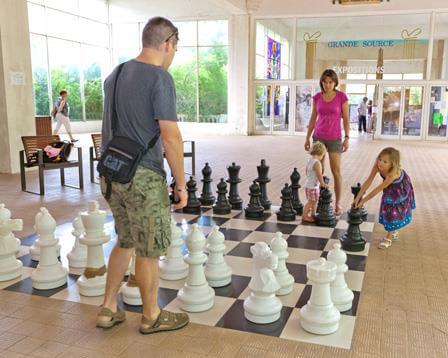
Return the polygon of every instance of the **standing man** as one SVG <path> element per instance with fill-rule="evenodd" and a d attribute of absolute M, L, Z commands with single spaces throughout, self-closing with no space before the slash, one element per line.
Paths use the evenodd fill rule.
<path fill-rule="evenodd" d="M 363 130 L 365 134 L 367 132 L 366 128 L 367 108 L 367 102 L 368 98 L 367 97 L 363 97 L 362 101 L 359 103 L 358 108 L 358 130 L 360 134 Z"/>
<path fill-rule="evenodd" d="M 109 258 L 106 289 L 103 305 L 98 315 L 96 325 L 103 328 L 109 328 L 125 320 L 125 313 L 117 307 L 117 295 L 134 249 L 136 254 L 135 277 L 141 294 L 143 305 L 143 314 L 139 331 L 144 334 L 177 329 L 186 325 L 189 319 L 186 313 L 174 313 L 159 309 L 158 305 L 159 257 L 164 254 L 170 244 L 171 234 L 170 226 L 171 214 L 163 161 L 163 148 L 176 184 L 174 195 L 177 200 L 173 208 L 183 208 L 187 202 L 185 183 L 183 157 L 183 140 L 177 125 L 176 96 L 173 79 L 167 71 L 172 62 L 177 48 L 178 30 L 168 19 L 155 17 L 150 19 L 143 29 L 142 38 L 142 51 L 137 57 L 124 64 L 116 84 L 117 135 L 124 136 L 141 143 L 145 148 L 153 137 L 160 136 L 155 145 L 143 155 L 139 166 L 133 179 L 128 184 L 112 183 L 111 196 L 107 200 L 113 213 L 117 235 L 117 243 Z M 111 122 L 113 107 L 113 95 L 117 72 L 116 68 L 104 82 L 105 106 L 102 128 L 103 150 L 112 138 Z M 105 180 L 101 177 L 101 189 L 104 196 L 106 191 Z"/>

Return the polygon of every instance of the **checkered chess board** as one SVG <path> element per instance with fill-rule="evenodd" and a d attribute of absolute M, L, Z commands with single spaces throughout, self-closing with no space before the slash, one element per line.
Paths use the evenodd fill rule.
<path fill-rule="evenodd" d="M 204 312 L 189 314 L 191 322 L 269 335 L 288 339 L 349 349 L 351 344 L 355 323 L 359 298 L 361 293 L 365 269 L 373 227 L 374 215 L 369 215 L 367 221 L 361 224 L 361 231 L 368 244 L 363 252 L 347 253 L 347 263 L 349 270 L 346 274 L 347 285 L 354 291 L 353 308 L 349 311 L 342 313 L 339 330 L 334 334 L 323 336 L 315 335 L 305 332 L 301 327 L 299 321 L 299 310 L 308 301 L 311 291 L 306 275 L 306 264 L 309 260 L 325 257 L 334 244 L 344 233 L 348 226 L 345 213 L 338 221 L 335 228 L 318 227 L 314 225 L 302 225 L 299 216 L 296 222 L 278 222 L 275 212 L 278 208 L 273 207 L 270 211 L 266 211 L 262 219 L 245 219 L 244 212 L 234 211 L 227 215 L 214 215 L 211 208 L 202 208 L 199 216 L 174 211 L 173 217 L 182 229 L 184 240 L 191 225 L 196 222 L 206 236 L 214 225 L 218 225 L 226 238 L 226 261 L 233 271 L 232 281 L 230 285 L 215 289 L 215 303 L 212 309 Z M 249 294 L 248 286 L 252 267 L 250 246 L 259 241 L 269 242 L 277 231 L 282 232 L 288 243 L 289 256 L 285 263 L 295 279 L 294 289 L 290 294 L 279 297 L 283 304 L 281 316 L 277 322 L 262 325 L 249 322 L 244 317 L 243 301 Z M 31 260 L 29 248 L 36 239 L 35 234 L 21 239 L 22 243 L 18 257 L 24 264 L 22 277 L 12 281 L 0 282 L 0 289 L 8 290 L 99 306 L 102 302 L 102 297 L 80 297 L 76 282 L 83 271 L 71 269 L 67 285 L 51 290 L 36 290 L 32 288 L 31 271 L 37 266 L 37 262 Z M 171 281 L 160 280 L 159 306 L 174 311 L 180 311 L 176 292 L 184 285 L 185 280 Z M 57 226 L 56 233 L 61 245 L 61 261 L 64 266 L 68 268 L 67 254 L 72 248 L 74 241 L 71 222 Z M 111 235 L 111 241 L 103 245 L 106 261 L 115 243 L 115 237 L 113 218 L 108 215 L 105 226 L 106 233 Z M 140 312 L 142 308 L 138 306 L 129 306 L 120 301 L 124 308 L 129 311 Z"/>

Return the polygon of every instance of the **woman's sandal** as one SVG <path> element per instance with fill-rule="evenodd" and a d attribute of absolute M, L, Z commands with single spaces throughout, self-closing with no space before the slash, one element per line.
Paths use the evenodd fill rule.
<path fill-rule="evenodd" d="M 304 215 L 306 216 L 302 216 L 302 222 L 310 223 L 314 223 L 315 221 L 315 219 L 311 216 Z"/>
<path fill-rule="evenodd" d="M 96 327 L 103 328 L 108 329 L 106 328 L 111 328 L 117 324 L 118 324 L 124 321 L 126 317 L 125 316 L 125 312 L 122 310 L 117 309 L 117 310 L 118 311 L 114 312 L 108 308 L 104 307 L 103 306 L 98 314 L 98 317 L 105 316 L 103 317 L 108 317 L 112 318 L 108 321 L 98 321 L 97 319 L 96 326 Z"/>
<path fill-rule="evenodd" d="M 392 240 L 387 238 L 383 238 L 383 239 L 379 244 L 379 249 L 386 249 L 392 245 Z"/>
<path fill-rule="evenodd" d="M 187 314 L 183 313 L 176 313 L 164 310 L 161 311 L 157 319 L 153 320 L 149 320 L 148 318 L 143 315 L 141 321 L 142 325 L 147 325 L 150 327 L 144 327 L 140 326 L 139 330 L 141 334 L 150 334 L 159 332 L 164 331 L 169 331 L 179 329 L 185 326 L 189 323 L 189 318 Z"/>

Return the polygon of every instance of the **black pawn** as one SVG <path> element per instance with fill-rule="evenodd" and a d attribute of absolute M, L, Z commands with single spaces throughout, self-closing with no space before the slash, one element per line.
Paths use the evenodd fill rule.
<path fill-rule="evenodd" d="M 293 207 L 297 214 L 298 215 L 302 215 L 303 213 L 303 205 L 300 200 L 299 195 L 299 190 L 301 187 L 299 183 L 300 179 L 300 175 L 296 168 L 294 168 L 294 170 L 290 177 L 291 181 L 292 197 L 292 203 Z"/>
<path fill-rule="evenodd" d="M 292 202 L 292 190 L 290 186 L 289 186 L 286 182 L 284 187 L 281 191 L 281 198 L 282 200 L 280 208 L 277 212 L 277 219 L 280 221 L 294 221 L 296 218 L 296 213 L 293 207 Z"/>
<path fill-rule="evenodd" d="M 261 192 L 260 201 L 261 205 L 263 206 L 265 210 L 269 210 L 271 206 L 271 202 L 268 198 L 267 191 L 267 185 L 271 180 L 268 176 L 269 168 L 270 167 L 266 165 L 265 159 L 261 159 L 261 163 L 257 168 L 258 174 L 258 178 L 255 180 L 259 183 Z"/>
<path fill-rule="evenodd" d="M 357 185 L 351 187 L 351 191 L 354 196 L 354 200 L 355 199 L 359 192 L 361 188 L 361 184 L 359 183 L 357 183 Z M 363 205 L 360 209 L 361 213 L 361 217 L 363 221 L 366 221 L 367 219 L 367 215 L 368 215 L 367 211 Z M 362 199 L 362 198 L 363 197 L 359 198 Z"/>
<path fill-rule="evenodd" d="M 200 210 L 201 204 L 199 200 L 198 200 L 196 196 L 197 184 L 195 180 L 194 180 L 192 176 L 190 176 L 190 180 L 186 183 L 188 194 L 188 196 L 187 205 L 181 210 L 185 213 L 200 214 Z"/>
<path fill-rule="evenodd" d="M 331 227 L 335 227 L 336 223 L 333 207 L 331 206 L 332 200 L 332 195 L 330 190 L 328 189 L 321 188 L 319 200 L 318 205 L 318 209 L 316 215 L 316 219 L 315 221 L 317 226 Z M 327 177 L 325 183 L 328 184 L 329 180 Z"/>
<path fill-rule="evenodd" d="M 319 212 L 322 204 L 321 203 L 322 198 L 320 194 L 318 201 L 318 204 L 316 209 L 316 213 Z M 330 180 L 327 176 L 323 176 L 323 179 L 324 183 L 328 185 Z M 322 190 L 324 190 L 321 186 L 320 188 L 320 192 L 322 192 Z"/>
<path fill-rule="evenodd" d="M 245 209 L 245 216 L 248 218 L 263 218 L 264 210 L 264 209 L 260 202 L 260 187 L 255 180 L 249 189 L 250 191 L 249 196 L 250 194 L 250 199 L 249 203 Z"/>
<path fill-rule="evenodd" d="M 362 236 L 360 229 L 360 225 L 363 221 L 361 217 L 363 212 L 359 209 L 352 207 L 348 214 L 348 220 L 349 226 L 346 233 L 340 238 L 341 246 L 343 250 L 348 251 L 356 252 L 363 251 L 365 248 L 366 240 Z"/>
<path fill-rule="evenodd" d="M 226 181 L 230 184 L 229 195 L 229 202 L 234 210 L 242 210 L 243 201 L 239 195 L 238 190 L 238 184 L 242 181 L 239 177 L 240 166 L 232 162 L 232 165 L 227 167 L 227 172 L 228 170 L 229 177 Z"/>
<path fill-rule="evenodd" d="M 202 205 L 206 206 L 210 206 L 214 204 L 216 198 L 213 196 L 211 186 L 212 178 L 211 180 L 212 170 L 208 163 L 204 163 L 206 164 L 202 170 L 203 178 L 201 181 L 203 182 L 203 186 L 201 195 L 199 199 Z"/>
<path fill-rule="evenodd" d="M 227 184 L 222 177 L 221 180 L 217 185 L 217 189 L 218 197 L 216 203 L 213 207 L 213 210 L 214 214 L 223 215 L 231 213 L 231 206 L 228 200 L 226 195 L 227 193 Z"/>

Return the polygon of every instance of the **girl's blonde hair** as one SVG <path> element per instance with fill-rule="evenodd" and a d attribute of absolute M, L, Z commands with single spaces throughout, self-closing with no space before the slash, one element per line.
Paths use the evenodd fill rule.
<path fill-rule="evenodd" d="M 313 144 L 310 151 L 310 155 L 324 155 L 327 151 L 326 147 L 325 146 L 322 142 L 317 141 L 313 143 Z"/>
<path fill-rule="evenodd" d="M 392 147 L 386 147 L 381 151 L 377 157 L 377 161 L 382 155 L 387 155 L 392 164 L 391 168 L 389 172 L 392 173 L 397 173 L 399 172 L 401 168 L 400 159 L 400 152 L 396 149 Z"/>

